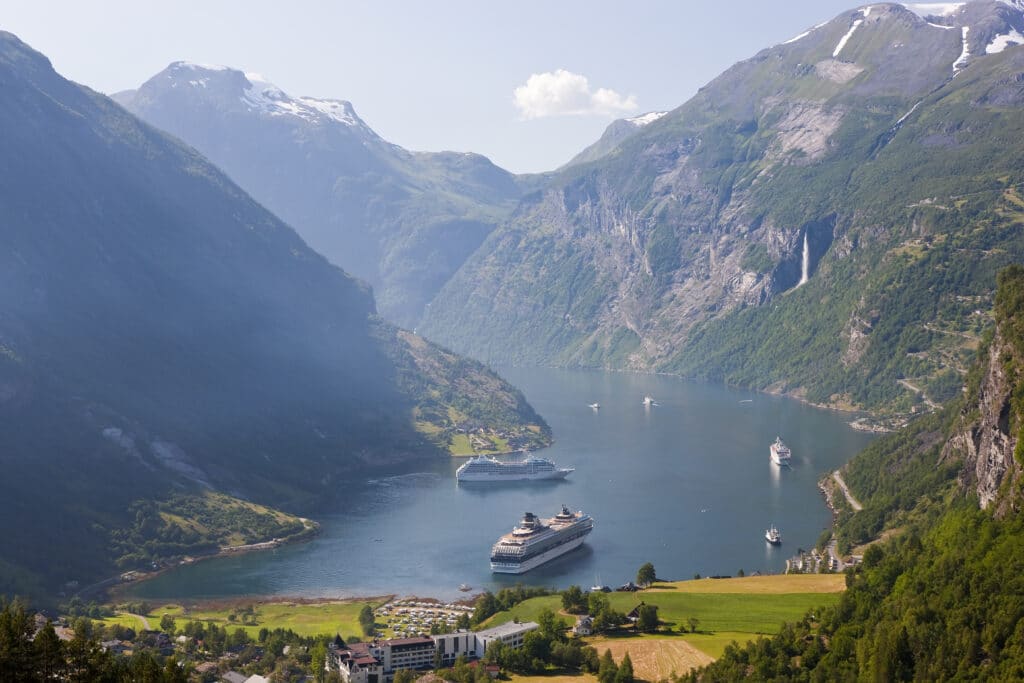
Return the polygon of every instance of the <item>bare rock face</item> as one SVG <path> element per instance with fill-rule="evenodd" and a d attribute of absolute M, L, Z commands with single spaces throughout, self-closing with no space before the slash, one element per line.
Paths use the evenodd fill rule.
<path fill-rule="evenodd" d="M 1013 456 L 1018 437 L 1010 428 L 1011 405 L 1010 399 L 1015 379 L 1008 376 L 1002 358 L 1010 350 L 998 332 L 992 345 L 976 403 L 966 406 L 961 414 L 961 425 L 950 438 L 943 450 L 943 459 L 960 456 L 963 460 L 963 468 L 959 477 L 962 488 L 978 493 L 980 508 L 986 509 L 995 502 L 997 515 L 1003 515 L 1020 508 L 1019 496 L 1013 495 L 1021 476 L 1021 468 Z"/>

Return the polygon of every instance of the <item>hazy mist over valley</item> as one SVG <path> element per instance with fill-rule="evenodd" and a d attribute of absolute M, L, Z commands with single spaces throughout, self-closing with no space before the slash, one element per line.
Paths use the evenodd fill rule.
<path fill-rule="evenodd" d="M 992 0 L 940 3 L 658 3 L 629 9 L 605 3 L 285 6 L 188 3 L 157 13 L 119 0 L 111 5 L 15 3 L 0 25 L 0 599 L 0 679 L 393 683 L 507 680 L 607 683 L 756 680 L 1015 680 L 1024 678 L 1024 441 L 1024 1 Z"/>

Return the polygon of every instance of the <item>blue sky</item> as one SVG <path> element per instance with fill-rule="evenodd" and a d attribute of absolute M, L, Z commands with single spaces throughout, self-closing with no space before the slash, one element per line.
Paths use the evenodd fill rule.
<path fill-rule="evenodd" d="M 678 106 L 729 65 L 858 5 L 848 0 L 762 0 L 647 2 L 517 1 L 353 2 L 177 1 L 40 2 L 36 0 L 7 0 L 0 10 L 0 28 L 13 32 L 49 57 L 62 75 L 106 93 L 133 88 L 177 59 L 222 64 L 260 73 L 290 94 L 349 99 L 361 117 L 383 137 L 410 149 L 480 152 L 511 171 L 528 172 L 554 169 L 596 139 L 612 119 Z"/>

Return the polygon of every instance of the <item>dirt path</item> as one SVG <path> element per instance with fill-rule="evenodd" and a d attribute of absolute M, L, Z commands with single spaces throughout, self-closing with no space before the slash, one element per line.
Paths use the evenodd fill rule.
<path fill-rule="evenodd" d="M 929 406 L 930 408 L 935 409 L 939 408 L 940 406 L 927 397 L 923 390 L 918 387 L 907 380 L 901 379 L 897 381 L 898 383 L 914 393 L 920 396 L 921 400 Z"/>
<path fill-rule="evenodd" d="M 145 630 L 152 630 L 149 620 L 145 616 L 137 614 L 126 612 L 119 612 L 122 614 L 133 617 L 141 621 Z"/>
<path fill-rule="evenodd" d="M 863 509 L 863 506 L 853 497 L 841 475 L 839 469 L 833 472 L 833 478 L 842 490 L 847 501 L 855 511 L 859 511 Z"/>

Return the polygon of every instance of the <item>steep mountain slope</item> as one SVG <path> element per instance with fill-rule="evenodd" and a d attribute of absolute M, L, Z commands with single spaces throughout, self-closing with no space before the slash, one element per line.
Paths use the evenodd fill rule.
<path fill-rule="evenodd" d="M 1021 630 L 1024 608 L 1019 597 L 1024 589 L 1024 519 L 1021 515 L 1024 406 L 1024 267 L 1016 264 L 999 273 L 995 304 L 995 329 L 972 368 L 964 396 L 941 415 L 923 417 L 901 432 L 879 440 L 849 464 L 845 478 L 865 506 L 863 511 L 842 510 L 839 521 L 840 541 L 874 539 L 883 528 L 890 530 L 891 540 L 874 543 L 863 551 L 863 564 L 847 572 L 847 590 L 836 607 L 817 610 L 799 623 L 783 628 L 779 636 L 742 647 L 730 647 L 716 664 L 691 674 L 692 681 L 766 680 L 1020 680 L 1024 674 L 1024 651 Z"/>
<path fill-rule="evenodd" d="M 381 314 L 399 325 L 414 326 L 431 298 L 499 222 L 508 215 L 522 192 L 518 179 L 480 155 L 449 152 L 435 153 L 409 152 L 382 139 L 359 118 L 349 102 L 290 96 L 257 75 L 226 68 L 176 62 L 134 91 L 118 94 L 115 98 L 136 115 L 192 145 L 218 165 L 254 197 L 294 227 L 310 245 L 338 265 L 373 284 Z"/>
<path fill-rule="evenodd" d="M 649 112 L 638 116 L 613 121 L 605 130 L 600 139 L 579 153 L 559 170 L 563 170 L 573 166 L 595 161 L 613 152 L 627 139 L 647 125 L 656 121 L 668 112 Z"/>
<path fill-rule="evenodd" d="M 450 347 L 487 360 L 658 370 L 705 377 L 799 395 L 817 403 L 894 411 L 921 410 L 955 395 L 989 311 L 996 270 L 1023 253 L 1021 187 L 1024 177 L 1016 142 L 1024 131 L 1024 49 L 1013 45 L 1024 27 L 1021 9 L 1004 3 L 978 0 L 927 18 L 898 4 L 877 4 L 851 11 L 729 69 L 682 106 L 637 132 L 599 160 L 567 168 L 541 192 L 530 195 L 440 292 L 420 329 Z"/>
<path fill-rule="evenodd" d="M 109 533 L 130 523 L 129 502 L 178 490 L 216 488 L 295 508 L 334 491 L 353 469 L 440 455 L 439 441 L 452 420 L 448 410 L 527 440 L 545 441 L 547 429 L 518 392 L 478 364 L 460 359 L 377 320 L 369 290 L 309 248 L 291 229 L 251 199 L 199 154 L 138 120 L 109 99 L 59 77 L 46 59 L 9 34 L 0 33 L 0 292 L 0 512 L 6 527 L 0 538 L 0 593 L 9 577 L 40 573 L 48 586 L 110 571 Z"/>

